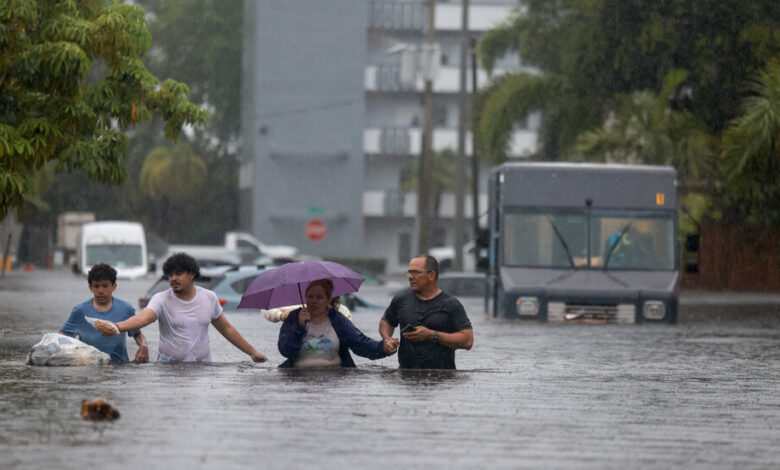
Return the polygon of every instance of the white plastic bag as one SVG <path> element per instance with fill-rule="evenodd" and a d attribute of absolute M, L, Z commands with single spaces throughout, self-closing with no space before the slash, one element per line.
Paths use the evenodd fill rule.
<path fill-rule="evenodd" d="M 45 366 L 66 366 L 99 365 L 107 364 L 111 361 L 109 355 L 77 339 L 57 333 L 46 333 L 40 341 L 32 347 L 26 361 L 28 365 Z"/>

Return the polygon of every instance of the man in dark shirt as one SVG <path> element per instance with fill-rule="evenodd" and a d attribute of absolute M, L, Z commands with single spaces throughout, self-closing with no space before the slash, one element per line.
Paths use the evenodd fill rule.
<path fill-rule="evenodd" d="M 411 290 L 395 295 L 380 321 L 379 332 L 385 342 L 398 341 L 392 338 L 395 327 L 401 326 L 401 338 L 398 356 L 400 368 L 423 369 L 455 369 L 455 348 L 471 349 L 473 342 L 473 331 L 472 326 L 461 303 L 453 297 L 439 289 L 437 284 L 439 267 L 436 259 L 431 256 L 421 255 L 411 260 L 407 274 Z M 414 331 L 408 331 L 408 325 L 414 326 Z"/>

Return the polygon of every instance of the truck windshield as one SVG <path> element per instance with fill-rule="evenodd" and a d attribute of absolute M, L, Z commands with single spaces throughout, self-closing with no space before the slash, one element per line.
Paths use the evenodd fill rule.
<path fill-rule="evenodd" d="M 675 270 L 675 227 L 673 213 L 642 211 L 616 211 L 594 210 L 589 213 L 584 209 L 547 211 L 534 210 L 506 212 L 505 217 L 505 231 L 503 239 L 503 265 L 510 266 L 557 268 L 661 270 Z"/>
<path fill-rule="evenodd" d="M 142 266 L 143 262 L 142 249 L 142 245 L 116 244 L 104 244 L 100 245 L 87 245 L 86 250 L 86 266 L 92 266 L 99 263 L 105 263 L 115 267 L 135 267 Z"/>

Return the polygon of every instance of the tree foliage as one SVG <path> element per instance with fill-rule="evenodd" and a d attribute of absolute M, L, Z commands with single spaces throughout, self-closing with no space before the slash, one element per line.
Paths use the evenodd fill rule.
<path fill-rule="evenodd" d="M 185 223 L 185 217 L 178 217 L 189 210 L 187 206 L 192 205 L 192 201 L 197 200 L 205 183 L 207 175 L 207 165 L 203 158 L 195 154 L 188 144 L 180 142 L 172 147 L 164 146 L 154 148 L 147 156 L 140 173 L 140 185 L 145 194 L 152 200 L 155 206 L 154 217 L 150 222 L 150 226 L 158 233 L 167 236 L 173 232 L 172 227 Z"/>
<path fill-rule="evenodd" d="M 762 224 L 780 229 L 780 63 L 773 59 L 764 70 L 759 72 L 751 83 L 750 95 L 745 98 L 742 105 L 743 114 L 732 120 L 724 134 L 722 152 L 720 156 L 727 186 L 722 191 L 729 209 L 749 222 Z"/>
<path fill-rule="evenodd" d="M 592 161 L 605 161 L 662 165 L 671 165 L 677 168 L 682 180 L 687 183 L 699 181 L 711 174 L 716 141 L 703 124 L 690 111 L 670 109 L 667 98 L 688 76 L 687 72 L 673 69 L 668 76 L 661 93 L 657 94 L 645 90 L 629 95 L 618 96 L 618 107 L 602 127 L 580 134 L 573 148 L 575 152 Z"/>
<path fill-rule="evenodd" d="M 621 105 L 619 97 L 646 90 L 657 94 L 662 90 L 665 78 L 674 69 L 686 70 L 689 74 L 671 105 L 687 109 L 716 136 L 736 114 L 745 81 L 769 59 L 780 52 L 780 4 L 773 0 L 702 0 L 694 2 L 675 0 L 644 1 L 640 0 L 524 0 L 511 21 L 485 35 L 479 46 L 480 58 L 489 69 L 506 53 L 515 52 L 539 69 L 538 75 L 555 91 L 542 106 L 544 119 L 541 131 L 542 159 L 553 160 L 566 156 L 580 133 L 602 125 L 609 112 Z M 494 152 L 501 139 L 487 129 L 489 125 L 482 119 L 479 131 L 481 146 Z M 503 93 L 498 86 L 492 93 Z M 530 87 L 526 94 L 537 92 Z"/>
<path fill-rule="evenodd" d="M 101 183 L 116 184 L 123 182 L 127 176 L 123 163 L 128 141 L 127 132 L 140 122 L 151 121 L 156 114 L 163 118 L 165 135 L 175 141 L 183 124 L 202 124 L 208 113 L 189 102 L 189 88 L 183 84 L 169 79 L 162 83 L 146 69 L 141 59 L 152 44 L 143 9 L 136 6 L 98 0 L 64 1 L 16 0 L 0 2 L 0 217 L 10 209 L 20 207 L 31 188 L 31 176 L 50 162 L 57 172 L 83 171 L 90 179 Z"/>
<path fill-rule="evenodd" d="M 685 186 L 692 184 L 714 196 L 710 213 L 780 229 L 778 152 L 780 68 L 773 61 L 780 57 L 780 3 L 773 0 L 701 0 L 696 2 L 676 0 L 523 0 L 512 20 L 485 35 L 479 45 L 480 59 L 489 70 L 508 52 L 516 52 L 537 69 L 494 79 L 493 85 L 474 101 L 479 147 L 496 161 L 503 161 L 512 126 L 535 108 L 542 111 L 543 120 L 540 132 L 540 160 L 581 158 L 675 165 Z"/>
<path fill-rule="evenodd" d="M 212 116 L 206 124 L 209 139 L 221 156 L 227 153 L 229 145 L 238 139 L 240 130 L 241 82 L 243 14 L 243 0 L 178 0 L 174 1 L 140 0 L 141 4 L 155 15 L 150 25 L 155 44 L 145 60 L 151 70 L 156 74 L 187 81 L 192 90 L 192 101 L 208 108 Z"/>

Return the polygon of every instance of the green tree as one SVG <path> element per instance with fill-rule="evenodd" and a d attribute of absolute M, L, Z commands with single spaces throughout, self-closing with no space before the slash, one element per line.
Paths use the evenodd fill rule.
<path fill-rule="evenodd" d="M 765 225 L 780 231 L 780 62 L 774 60 L 769 63 L 765 70 L 760 71 L 751 83 L 750 89 L 751 95 L 745 98 L 742 105 L 743 113 L 732 121 L 723 136 L 723 146 L 721 155 L 726 183 L 721 192 L 728 210 L 733 214 L 750 222 Z"/>
<path fill-rule="evenodd" d="M 215 148 L 211 150 L 221 156 L 229 153 L 229 146 L 239 138 L 240 122 L 243 25 L 243 0 L 179 0 L 175 1 L 141 0 L 141 4 L 154 13 L 150 28 L 155 41 L 152 51 L 145 60 L 152 72 L 156 74 L 187 81 L 192 91 L 192 101 L 209 109 L 212 115 L 205 127 L 208 133 L 195 137 L 205 137 Z"/>
<path fill-rule="evenodd" d="M 447 148 L 443 150 L 435 152 L 432 164 L 430 184 L 430 191 L 432 202 L 433 227 L 442 232 L 440 225 L 440 209 L 442 196 L 447 192 L 452 192 L 455 187 L 456 155 L 452 149 Z M 401 189 L 404 191 L 416 190 L 418 186 L 419 170 L 419 159 L 413 159 L 408 161 L 402 170 L 401 175 Z M 434 243 L 443 241 L 441 240 L 434 240 Z"/>
<path fill-rule="evenodd" d="M 31 175 L 51 161 L 57 172 L 83 171 L 91 180 L 116 185 L 126 179 L 127 173 L 123 165 L 128 139 L 127 132 L 139 122 L 150 121 L 157 115 L 163 118 L 165 135 L 175 141 L 183 124 L 203 124 L 208 114 L 188 100 L 189 90 L 184 84 L 171 80 L 160 83 L 146 68 L 141 60 L 152 44 L 143 9 L 136 6 L 98 0 L 69 1 L 15 0 L 0 3 L 0 120 L 0 218 L 10 209 L 20 207 L 30 189 Z"/>
<path fill-rule="evenodd" d="M 495 123 L 497 119 L 524 117 L 524 110 L 542 109 L 543 121 L 540 132 L 541 158 L 551 160 L 568 157 L 579 133 L 601 126 L 608 114 L 621 105 L 619 97 L 645 90 L 660 94 L 666 76 L 674 69 L 686 70 L 690 74 L 672 101 L 673 108 L 686 108 L 717 137 L 735 113 L 744 82 L 769 59 L 780 52 L 780 42 L 777 33 L 780 22 L 780 4 L 773 0 L 701 0 L 696 2 L 627 0 L 524 0 L 511 21 L 485 34 L 478 47 L 484 65 L 491 69 L 504 54 L 515 51 L 538 70 L 497 79 L 478 111 L 480 147 L 498 160 L 504 158 L 506 136 L 514 123 Z"/>
<path fill-rule="evenodd" d="M 140 184 L 142 189 L 157 205 L 156 215 L 152 221 L 152 228 L 159 234 L 165 237 L 170 236 L 175 227 L 181 226 L 185 219 L 183 216 L 190 211 L 188 206 L 192 206 L 205 183 L 207 174 L 207 166 L 203 158 L 193 153 L 190 146 L 181 142 L 172 147 L 157 147 L 150 152 L 145 161 L 140 174 Z"/>
<path fill-rule="evenodd" d="M 663 165 L 671 165 L 677 168 L 686 189 L 692 184 L 706 180 L 710 176 L 717 141 L 693 114 L 684 110 L 674 111 L 669 105 L 669 95 L 686 80 L 688 72 L 673 69 L 668 76 L 660 94 L 645 90 L 629 95 L 620 96 L 618 109 L 608 118 L 603 127 L 580 134 L 573 150 L 592 161 L 606 161 Z"/>

